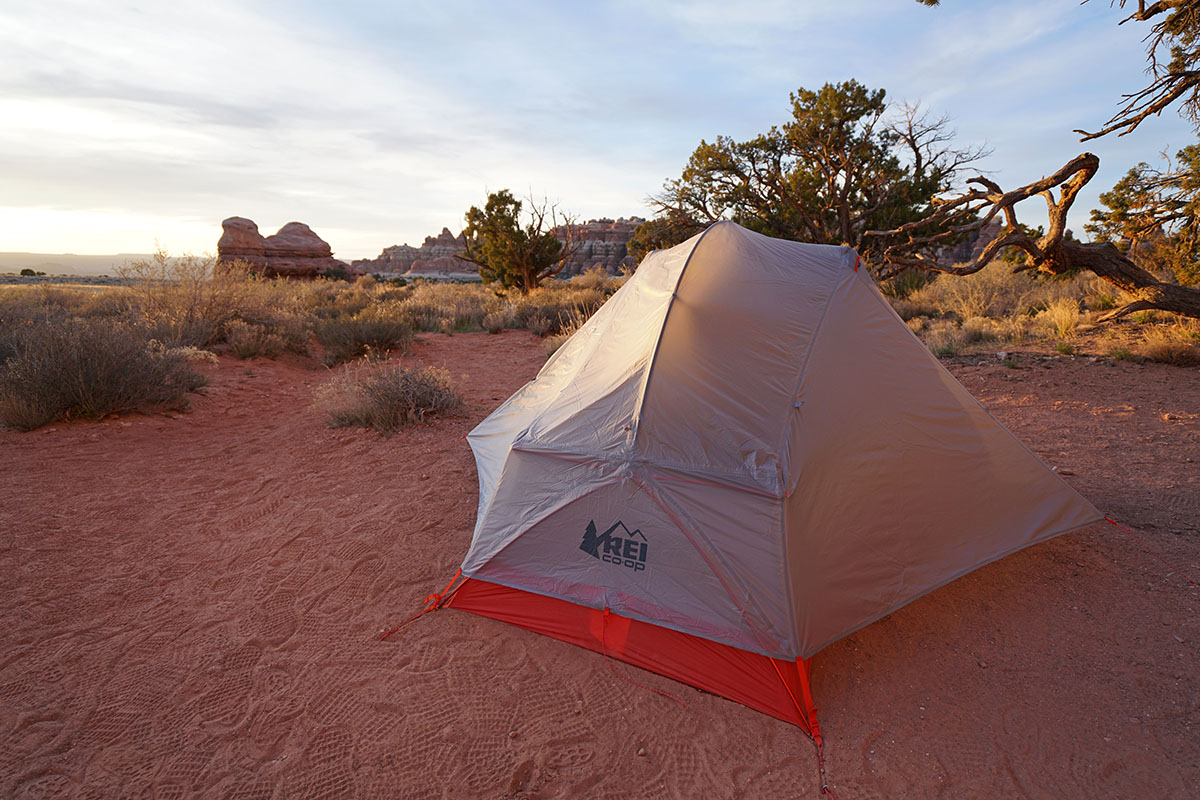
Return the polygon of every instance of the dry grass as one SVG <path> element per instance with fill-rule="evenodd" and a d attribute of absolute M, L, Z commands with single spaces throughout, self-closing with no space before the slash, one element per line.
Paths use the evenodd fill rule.
<path fill-rule="evenodd" d="M 1051 279 L 1034 279 L 1023 273 L 1013 274 L 1010 265 L 1000 262 L 993 262 L 975 274 L 963 276 L 939 275 L 935 280 L 910 293 L 906 301 L 906 308 L 922 308 L 941 315 L 951 314 L 961 319 L 976 317 L 997 318 L 1031 314 L 1062 298 L 1081 298 L 1092 288 L 1090 280 L 1079 276 L 1069 280 Z"/>
<path fill-rule="evenodd" d="M 1080 321 L 1080 313 L 1079 304 L 1076 299 L 1068 297 L 1060 297 L 1050 302 L 1044 310 L 1037 315 L 1039 320 L 1049 328 L 1058 338 L 1063 339 L 1069 338 L 1078 326 Z"/>
<path fill-rule="evenodd" d="M 242 359 L 263 357 L 276 358 L 283 354 L 288 347 L 284 337 L 264 325 L 237 320 L 233 320 L 226 323 L 224 327 L 225 339 L 234 355 Z"/>
<path fill-rule="evenodd" d="M 1089 274 L 1060 279 L 1037 277 L 1011 272 L 1011 265 L 997 262 L 970 276 L 940 275 L 932 281 L 891 298 L 890 302 L 912 331 L 923 339 L 932 351 L 940 355 L 955 355 L 995 342 L 1014 344 L 1063 342 L 1095 328 L 1095 320 L 1105 311 L 1126 302 L 1111 285 Z M 1130 320 L 1144 323 L 1160 318 L 1148 313 L 1144 320 Z"/>
<path fill-rule="evenodd" d="M 431 368 L 407 368 L 392 364 L 377 364 L 361 361 L 346 366 L 340 374 L 317 391 L 317 407 L 326 413 L 330 427 L 366 427 L 388 435 L 399 429 L 422 421 L 429 415 L 448 413 L 459 408 L 463 403 L 452 386 L 447 371 Z"/>
<path fill-rule="evenodd" d="M 514 327 L 515 321 L 515 315 L 509 310 L 492 311 L 482 319 L 481 324 L 484 330 L 491 334 L 498 334 L 506 328 Z"/>
<path fill-rule="evenodd" d="M 1141 343 L 1136 346 L 1135 351 L 1140 357 L 1153 361 L 1183 366 L 1200 366 L 1200 325 L 1197 321 L 1180 318 L 1176 323 L 1167 325 L 1154 325 L 1144 332 Z"/>
<path fill-rule="evenodd" d="M 588 318 L 582 311 L 576 310 L 570 314 L 562 324 L 558 333 L 550 335 L 542 342 L 548 357 L 552 355 L 572 336 L 585 324 Z"/>
<path fill-rule="evenodd" d="M 326 351 L 326 363 L 330 365 L 373 353 L 405 352 L 413 339 L 412 326 L 400 303 L 392 303 L 368 307 L 354 315 L 321 320 L 316 329 L 316 337 Z"/>
<path fill-rule="evenodd" d="M 926 329 L 924 335 L 924 342 L 935 355 L 942 356 L 958 355 L 967 343 L 967 338 L 965 332 L 956 322 L 949 320 L 940 320 L 931 323 Z"/>

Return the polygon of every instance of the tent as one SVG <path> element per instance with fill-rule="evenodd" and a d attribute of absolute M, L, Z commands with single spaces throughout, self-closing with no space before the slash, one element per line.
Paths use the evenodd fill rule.
<path fill-rule="evenodd" d="M 550 358 L 539 373 L 467 436 L 477 462 L 480 491 L 477 522 L 461 571 L 464 581 L 434 603 L 501 620 L 620 659 L 792 722 L 821 741 L 809 684 L 810 660 L 823 647 L 971 570 L 1037 542 L 1100 520 L 1102 516 L 995 420 L 934 358 L 884 300 L 851 248 L 780 241 L 723 221 L 676 247 L 650 253 L 625 285 Z"/>

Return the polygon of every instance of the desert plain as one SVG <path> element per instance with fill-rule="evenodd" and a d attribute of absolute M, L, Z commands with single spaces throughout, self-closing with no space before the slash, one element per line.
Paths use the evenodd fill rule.
<path fill-rule="evenodd" d="M 452 576 L 469 544 L 478 496 L 474 462 L 462 435 L 534 374 L 546 358 L 540 339 L 523 329 L 498 333 L 425 333 L 400 362 L 448 368 L 465 401 L 463 410 L 384 437 L 369 430 L 328 428 L 311 403 L 326 369 L 300 356 L 203 365 L 210 386 L 193 396 L 190 411 L 51 424 L 32 433 L 0 432 L 0 587 L 0 794 L 7 797 L 446 798 L 766 798 L 819 796 L 815 751 L 800 730 L 756 711 L 552 639 L 450 608 L 428 614 L 382 642 L 376 634 L 410 616 Z M 946 359 L 947 367 L 999 420 L 1124 529 L 1103 523 L 1042 543 L 980 569 L 825 649 L 812 662 L 830 785 L 840 798 L 961 797 L 1195 797 L 1200 780 L 1200 512 L 1200 369 L 1018 351 L 1005 364 L 992 353 Z M 673 694 L 681 705 L 635 684 Z"/>

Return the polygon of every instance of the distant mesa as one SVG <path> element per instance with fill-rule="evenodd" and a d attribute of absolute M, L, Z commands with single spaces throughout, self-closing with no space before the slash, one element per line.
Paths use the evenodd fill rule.
<path fill-rule="evenodd" d="M 298 222 L 289 222 L 274 235 L 263 237 L 253 220 L 235 216 L 222 221 L 223 233 L 218 243 L 218 264 L 227 264 L 238 261 L 246 262 L 267 277 L 292 277 L 311 278 L 334 275 L 351 275 L 362 274 L 344 262 L 333 258 L 331 247 L 305 224 Z"/>
<path fill-rule="evenodd" d="M 445 226 L 439 235 L 426 237 L 421 247 L 414 247 L 407 244 L 385 247 L 378 258 L 357 260 L 351 263 L 354 269 L 370 273 L 401 273 L 415 276 L 437 274 L 478 273 L 475 265 L 456 257 L 465 250 L 466 239 L 461 233 L 456 236 Z M 616 274 L 624 267 L 632 269 L 636 265 L 628 253 L 627 245 L 638 226 L 646 220 L 636 217 L 615 219 L 602 218 L 575 225 L 572 233 L 580 242 L 579 247 L 560 273 L 560 277 L 569 277 L 597 267 L 610 274 Z M 567 229 L 562 225 L 554 230 L 560 240 L 566 240 Z"/>
<path fill-rule="evenodd" d="M 475 265 L 454 257 L 465 249 L 466 241 L 462 234 L 455 236 L 445 226 L 437 237 L 428 236 L 420 247 L 413 247 L 407 244 L 385 247 L 378 258 L 355 260 L 351 265 L 357 270 L 372 273 L 410 273 L 414 275 L 440 273 L 477 273 Z"/>

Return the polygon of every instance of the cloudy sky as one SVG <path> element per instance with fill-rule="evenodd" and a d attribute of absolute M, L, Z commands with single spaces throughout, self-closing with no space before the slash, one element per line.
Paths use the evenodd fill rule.
<path fill-rule="evenodd" d="M 0 251 L 103 253 L 151 251 L 157 241 L 174 253 L 213 251 L 225 216 L 247 216 L 269 234 L 291 219 L 307 222 L 344 258 L 375 256 L 386 245 L 419 241 L 446 226 L 458 231 L 465 209 L 500 187 L 547 197 L 581 217 L 649 215 L 644 198 L 676 175 L 702 137 L 749 137 L 785 120 L 789 91 L 850 78 L 953 117 L 961 143 L 985 143 L 995 150 L 985 166 L 1006 188 L 1034 180 L 1088 148 L 1102 157 L 1102 170 L 1071 221 L 1078 231 L 1098 196 L 1135 163 L 1194 141 L 1190 127 L 1173 115 L 1150 121 L 1132 135 L 1081 144 L 1071 128 L 1101 126 L 1123 93 L 1144 85 L 1143 28 L 1118 25 L 1121 12 L 1098 0 L 1080 6 L 1075 0 L 948 0 L 937 10 L 906 0 L 705 0 L 504 2 L 354 0 L 339 2 L 121 2 L 0 0 Z"/>

